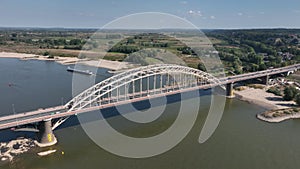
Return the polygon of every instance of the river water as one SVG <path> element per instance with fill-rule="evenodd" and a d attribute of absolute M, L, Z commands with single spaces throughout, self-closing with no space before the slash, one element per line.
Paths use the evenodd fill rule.
<path fill-rule="evenodd" d="M 196 123 L 185 139 L 174 148 L 163 154 L 149 158 L 139 159 L 134 159 L 126 158 L 114 155 L 106 151 L 94 143 L 85 133 L 74 117 L 68 120 L 66 124 L 59 129 L 55 130 L 55 134 L 60 143 L 50 148 L 58 150 L 56 153 L 46 157 L 38 157 L 35 153 L 46 149 L 34 148 L 28 152 L 18 156 L 11 162 L 0 163 L 0 169 L 12 168 L 23 169 L 75 169 L 90 168 L 115 169 L 119 168 L 128 169 L 140 168 L 147 169 L 159 168 L 168 169 L 189 169 L 193 168 L 202 169 L 237 169 L 241 168 L 246 169 L 262 168 L 267 169 L 291 168 L 292 169 L 300 167 L 300 137 L 299 132 L 300 124 L 300 120 L 291 120 L 278 124 L 271 124 L 260 121 L 255 118 L 256 114 L 264 111 L 263 108 L 241 101 L 233 99 L 227 99 L 223 117 L 217 129 L 211 138 L 206 142 L 202 144 L 198 144 L 198 138 L 207 114 L 209 107 L 209 96 L 203 96 L 199 113 Z M 0 61 L 0 116 L 46 107 L 60 105 L 69 100 L 72 96 L 72 73 L 66 71 L 67 67 L 54 62 L 31 60 L 24 61 L 16 59 L 2 59 Z M 171 117 L 166 117 L 153 126 L 149 126 L 141 128 L 127 128 L 127 132 L 135 134 L 138 133 L 154 133 L 168 127 L 174 119 Z M 35 137 L 33 133 L 14 133 L 8 130 L 0 131 L 0 141 L 8 141 L 19 136 Z M 99 69 L 96 81 L 100 81 L 111 75 L 104 69 Z M 178 107 L 176 102 L 169 105 L 169 110 L 173 111 Z M 119 116 L 109 119 L 119 121 Z"/>

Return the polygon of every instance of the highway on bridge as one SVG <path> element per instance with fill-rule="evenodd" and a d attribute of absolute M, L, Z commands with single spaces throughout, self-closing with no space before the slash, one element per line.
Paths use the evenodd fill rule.
<path fill-rule="evenodd" d="M 74 98 L 67 104 L 63 106 L 52 107 L 44 109 L 39 109 L 35 111 L 25 112 L 7 116 L 0 117 L 0 129 L 5 129 L 22 125 L 40 122 L 46 120 L 64 118 L 82 113 L 89 112 L 101 109 L 145 100 L 185 92 L 202 89 L 207 89 L 222 85 L 257 78 L 283 73 L 292 72 L 300 68 L 300 64 L 293 65 L 285 67 L 266 70 L 227 77 L 217 79 L 211 75 L 207 73 L 194 69 L 176 65 L 165 65 L 154 65 L 138 68 L 121 73 L 111 77 L 93 86 Z M 160 78 L 159 82 L 161 86 L 157 87 L 157 81 L 154 80 L 154 87 L 150 90 L 149 80 L 151 76 L 155 77 L 154 79 Z M 132 93 L 126 93 L 127 88 L 129 84 L 132 84 Z M 139 81 L 140 85 L 140 90 L 136 93 L 135 84 Z M 176 75 L 178 75 L 178 79 L 172 81 L 171 77 L 173 72 L 177 73 L 173 78 L 175 79 Z M 124 83 L 123 87 L 125 87 L 125 93 L 120 94 L 120 88 L 122 87 L 122 83 Z M 146 82 L 146 89 L 143 90 L 142 86 L 145 80 L 148 81 L 148 85 Z M 117 94 L 113 97 L 112 93 L 116 90 Z M 191 80 L 193 76 L 195 80 Z M 114 89 L 113 86 L 117 86 Z M 88 102 L 87 100 L 92 100 Z"/>

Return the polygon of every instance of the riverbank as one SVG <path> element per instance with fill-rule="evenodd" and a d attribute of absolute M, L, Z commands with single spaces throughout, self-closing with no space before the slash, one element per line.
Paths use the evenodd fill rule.
<path fill-rule="evenodd" d="M 56 56 L 53 58 L 49 58 L 46 56 L 39 55 L 33 54 L 18 53 L 0 52 L 0 58 L 15 58 L 25 60 L 35 60 L 50 61 L 54 61 L 61 64 L 65 65 L 78 64 L 82 64 L 95 67 L 102 68 L 111 69 L 109 70 L 117 71 L 124 70 L 132 68 L 139 66 L 139 65 L 132 64 L 128 62 L 124 62 L 112 61 L 102 59 L 96 60 L 81 59 L 74 57 L 60 57 Z"/>
<path fill-rule="evenodd" d="M 111 61 L 102 59 L 98 59 L 100 60 L 84 60 L 77 62 L 77 63 L 100 68 L 104 68 L 109 69 L 113 72 L 122 72 L 122 70 L 125 70 L 141 66 L 141 65 L 132 64 L 128 62 Z"/>
<path fill-rule="evenodd" d="M 37 146 L 33 143 L 35 142 L 31 139 L 23 138 L 19 138 L 11 141 L 7 143 L 0 143 L 0 160 L 3 161 L 12 161 L 16 155 L 22 154 L 29 151 L 31 148 Z"/>
<path fill-rule="evenodd" d="M 295 105 L 295 102 L 293 101 L 284 101 L 281 96 L 277 96 L 272 93 L 268 93 L 265 89 L 257 89 L 246 87 L 245 86 L 245 90 L 239 91 L 234 91 L 235 94 L 238 99 L 252 103 L 258 105 L 267 109 L 268 110 L 278 109 L 282 109 L 289 108 Z"/>
<path fill-rule="evenodd" d="M 300 113 L 296 112 L 295 114 L 289 111 L 294 109 L 296 105 L 294 101 L 284 101 L 281 96 L 277 96 L 271 93 L 266 92 L 265 89 L 257 89 L 246 87 L 245 86 L 245 90 L 240 91 L 236 91 L 234 92 L 237 99 L 239 99 L 265 108 L 267 111 L 260 114 L 257 114 L 257 118 L 260 120 L 272 123 L 276 123 L 281 122 L 285 120 L 292 119 L 300 118 Z"/>
<path fill-rule="evenodd" d="M 257 118 L 263 121 L 265 121 L 271 123 L 278 123 L 286 120 L 293 119 L 298 119 L 300 118 L 300 114 L 299 110 L 294 108 L 295 109 L 285 109 L 273 110 L 265 112 L 261 114 L 257 114 Z"/>
<path fill-rule="evenodd" d="M 15 58 L 25 60 L 32 60 L 30 59 L 36 60 L 51 61 L 55 61 L 61 64 L 67 65 L 70 64 L 75 64 L 77 62 L 83 60 L 73 57 L 60 57 L 56 56 L 53 58 L 49 58 L 46 56 L 39 55 L 33 54 L 17 53 L 1 52 L 0 54 L 0 58 Z"/>

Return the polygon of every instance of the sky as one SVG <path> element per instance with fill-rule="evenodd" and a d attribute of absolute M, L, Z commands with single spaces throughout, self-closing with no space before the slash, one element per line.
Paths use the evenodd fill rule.
<path fill-rule="evenodd" d="M 76 28 L 100 28 L 106 24 L 120 17 L 136 13 L 149 12 L 159 12 L 171 14 L 186 19 L 201 29 L 229 29 L 252 28 L 300 28 L 300 0 L 147 0 L 57 0 L 1 0 L 0 5 L 0 27 L 53 27 Z"/>

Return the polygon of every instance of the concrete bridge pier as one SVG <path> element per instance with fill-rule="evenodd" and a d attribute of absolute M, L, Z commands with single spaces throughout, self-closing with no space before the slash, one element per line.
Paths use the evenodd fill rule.
<path fill-rule="evenodd" d="M 51 119 L 47 119 L 49 120 L 45 120 L 41 122 L 40 121 L 38 128 L 39 128 L 38 137 L 38 141 L 36 141 L 36 144 L 40 147 L 46 147 L 54 145 L 57 143 L 57 140 L 53 133 L 52 128 L 52 123 Z"/>
<path fill-rule="evenodd" d="M 262 82 L 264 85 L 268 85 L 270 77 L 269 75 L 262 77 Z"/>
<path fill-rule="evenodd" d="M 226 97 L 229 98 L 233 98 L 234 97 L 233 88 L 233 83 L 230 83 L 226 84 Z"/>

